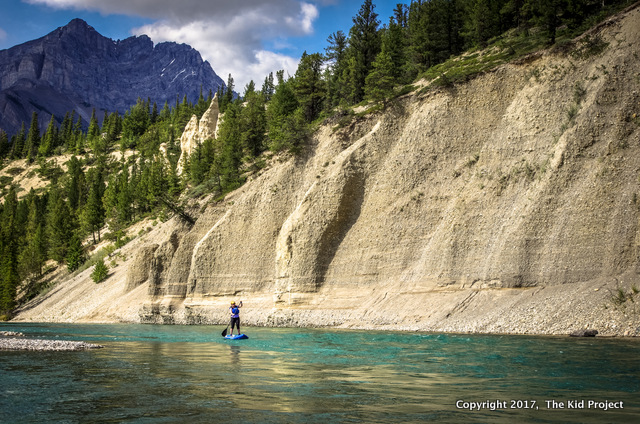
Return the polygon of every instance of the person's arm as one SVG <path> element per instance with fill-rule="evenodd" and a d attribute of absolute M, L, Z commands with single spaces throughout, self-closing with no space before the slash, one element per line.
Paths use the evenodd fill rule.
<path fill-rule="evenodd" d="M 243 302 L 241 300 L 239 303 L 239 307 L 242 307 L 243 306 Z"/>

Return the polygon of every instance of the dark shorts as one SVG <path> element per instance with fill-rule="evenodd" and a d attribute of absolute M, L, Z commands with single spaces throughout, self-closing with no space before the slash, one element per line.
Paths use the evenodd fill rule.
<path fill-rule="evenodd" d="M 233 330 L 234 326 L 238 329 L 239 332 L 240 328 L 240 317 L 234 318 L 232 316 L 230 325 L 232 330 Z"/>

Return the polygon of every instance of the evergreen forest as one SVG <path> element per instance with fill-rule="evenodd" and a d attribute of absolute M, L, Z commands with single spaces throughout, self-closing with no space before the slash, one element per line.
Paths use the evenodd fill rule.
<path fill-rule="evenodd" d="M 304 53 L 294 75 L 286 75 L 283 70 L 265 76 L 264 81 L 249 82 L 238 97 L 232 75 L 217 93 L 221 115 L 217 138 L 203 141 L 187 160 L 180 175 L 176 171 L 180 154 L 179 138 L 193 114 L 200 118 L 208 108 L 214 94 L 204 86 L 198 99 L 177 98 L 174 104 L 157 105 L 150 99 L 140 99 L 124 113 L 112 112 L 100 117 L 94 112 L 87 125 L 75 111 L 70 111 L 60 120 L 52 116 L 43 133 L 37 112 L 18 133 L 9 135 L 0 129 L 0 162 L 7 175 L 0 180 L 0 319 L 9 319 L 14 308 L 46 289 L 46 275 L 61 266 L 71 273 L 95 265 L 93 278 L 98 283 L 109 274 L 102 255 L 88 255 L 104 238 L 112 243 L 111 251 L 128 241 L 126 229 L 142 219 L 166 219 L 175 213 L 191 220 L 182 205 L 189 198 L 211 195 L 217 200 L 243 184 L 248 174 L 264 167 L 273 154 L 295 155 L 302 151 L 314 128 L 329 118 L 341 125 L 358 118 L 353 106 L 368 106 L 367 114 L 387 108 L 396 97 L 415 90 L 411 83 L 423 78 L 432 82 L 431 87 L 449 86 L 506 62 L 544 48 L 565 49 L 577 35 L 633 2 L 626 0 L 415 0 L 408 4 L 398 4 L 388 22 L 380 22 L 373 0 L 364 0 L 348 33 L 341 31 L 329 34 L 324 52 Z M 25 170 L 16 164 L 20 160 L 47 183 L 47 187 L 26 191 L 13 182 L 13 177 Z M 592 48 L 602 48 L 602 41 L 593 39 Z"/>

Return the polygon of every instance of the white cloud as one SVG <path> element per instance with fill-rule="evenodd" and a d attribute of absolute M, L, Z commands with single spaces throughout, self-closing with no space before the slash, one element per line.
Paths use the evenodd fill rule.
<path fill-rule="evenodd" d="M 275 71 L 283 69 L 285 70 L 285 77 L 288 75 L 293 75 L 296 71 L 299 59 L 265 50 L 261 50 L 255 54 L 256 62 L 250 65 L 249 70 L 251 75 L 261 76 L 261 79 L 254 81 L 259 89 L 270 71 L 274 73 L 275 78 Z M 244 91 L 244 84 L 241 88 L 238 84 L 238 91 Z"/>
<path fill-rule="evenodd" d="M 7 37 L 7 35 L 6 31 L 4 31 L 1 27 L 0 29 L 0 41 L 4 41 Z"/>
<path fill-rule="evenodd" d="M 92 10 L 107 14 L 129 14 L 153 19 L 157 22 L 131 30 L 134 35 L 148 34 L 154 42 L 171 41 L 188 44 L 200 51 L 204 59 L 209 61 L 216 72 L 226 81 L 229 72 L 234 78 L 237 91 L 241 91 L 252 78 L 259 87 L 269 72 L 283 69 L 291 75 L 295 72 L 299 58 L 265 49 L 265 44 L 285 46 L 287 37 L 307 36 L 313 33 L 313 25 L 319 14 L 317 7 L 312 3 L 294 0 L 110 0 L 23 0 L 29 3 L 45 5 L 60 9 Z M 320 0 L 319 3 L 328 4 L 333 0 Z"/>
<path fill-rule="evenodd" d="M 305 34 L 309 34 L 313 33 L 313 22 L 318 16 L 318 10 L 314 5 L 307 3 L 301 2 L 301 12 L 297 17 L 293 17 L 289 16 L 285 17 L 285 21 L 293 28 L 300 26 L 300 27 Z"/>

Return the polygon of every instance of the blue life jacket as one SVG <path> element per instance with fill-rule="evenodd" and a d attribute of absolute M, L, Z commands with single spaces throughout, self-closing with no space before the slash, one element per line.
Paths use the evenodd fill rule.
<path fill-rule="evenodd" d="M 239 308 L 236 306 L 233 307 L 229 309 L 231 309 L 232 317 L 233 318 L 238 318 L 239 316 Z"/>

